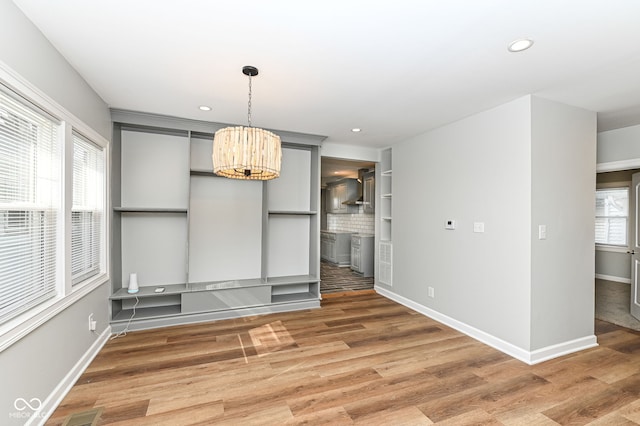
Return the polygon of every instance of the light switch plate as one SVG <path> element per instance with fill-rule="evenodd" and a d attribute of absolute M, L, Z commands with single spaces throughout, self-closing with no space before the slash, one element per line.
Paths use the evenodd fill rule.
<path fill-rule="evenodd" d="M 545 240 L 547 237 L 547 229 L 546 225 L 539 225 L 538 234 L 539 241 L 540 240 Z"/>
<path fill-rule="evenodd" d="M 483 233 L 484 231 L 484 222 L 474 222 L 473 227 L 474 232 L 477 233 Z"/>

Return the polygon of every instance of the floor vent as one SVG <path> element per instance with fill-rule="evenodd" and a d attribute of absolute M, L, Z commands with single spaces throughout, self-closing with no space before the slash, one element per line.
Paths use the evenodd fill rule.
<path fill-rule="evenodd" d="M 66 418 L 62 425 L 63 426 L 95 426 L 97 425 L 103 410 L 102 406 L 91 410 L 72 414 Z"/>

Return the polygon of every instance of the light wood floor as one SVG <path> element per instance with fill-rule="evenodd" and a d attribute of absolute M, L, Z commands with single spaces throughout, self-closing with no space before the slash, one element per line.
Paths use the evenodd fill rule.
<path fill-rule="evenodd" d="M 323 300 L 321 309 L 230 320 L 136 332 L 108 342 L 47 423 L 58 425 L 71 413 L 104 406 L 100 424 L 135 425 L 225 424 L 232 425 L 335 424 L 401 425 L 422 424 L 461 425 L 583 425 L 640 425 L 640 333 L 599 321 L 596 326 L 600 346 L 534 366 L 527 365 L 374 293 Z"/>

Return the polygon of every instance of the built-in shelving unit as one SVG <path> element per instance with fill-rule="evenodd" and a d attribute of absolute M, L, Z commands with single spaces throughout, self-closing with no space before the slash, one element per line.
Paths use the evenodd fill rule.
<path fill-rule="evenodd" d="M 392 285 L 392 195 L 393 191 L 392 178 L 392 149 L 389 148 L 382 151 L 380 165 L 380 200 L 378 212 L 379 221 L 378 225 L 377 260 L 378 273 L 376 275 L 376 284 Z"/>
<path fill-rule="evenodd" d="M 380 189 L 380 218 L 382 223 L 380 225 L 380 241 L 392 241 L 392 166 L 392 159 L 391 148 L 384 150 L 381 154 L 381 159 L 380 166 L 381 170 Z"/>
<path fill-rule="evenodd" d="M 111 113 L 114 123 L 112 181 L 113 227 L 111 321 L 113 331 L 140 329 L 257 314 L 319 307 L 319 196 L 320 180 L 318 147 L 323 137 L 282 132 L 283 156 L 281 177 L 268 182 L 233 180 L 213 175 L 211 160 L 213 133 L 223 125 L 117 111 Z M 135 295 L 127 292 L 129 274 L 137 273 L 140 290 Z"/>

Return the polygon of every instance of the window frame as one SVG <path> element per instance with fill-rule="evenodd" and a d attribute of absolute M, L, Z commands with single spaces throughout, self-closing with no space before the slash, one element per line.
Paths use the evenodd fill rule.
<path fill-rule="evenodd" d="M 90 293 L 110 281 L 111 262 L 109 253 L 111 212 L 110 193 L 110 141 L 94 130 L 0 61 L 0 89 L 60 121 L 59 136 L 59 155 L 61 179 L 60 190 L 60 200 L 61 212 L 56 238 L 57 251 L 56 268 L 57 272 L 56 283 L 56 296 L 20 314 L 0 325 L 0 353 Z M 71 234 L 73 179 L 73 132 L 82 136 L 104 150 L 104 189 L 103 194 L 104 218 L 102 226 L 103 238 L 102 243 L 103 260 L 101 273 L 73 285 L 71 275 Z"/>
<path fill-rule="evenodd" d="M 595 248 L 597 251 L 620 252 L 628 252 L 630 245 L 630 222 L 631 218 L 630 214 L 631 204 L 630 206 L 631 196 L 631 182 L 610 182 L 606 183 L 601 183 L 596 185 L 596 190 L 594 193 L 594 202 L 595 202 L 598 190 L 603 190 L 626 189 L 629 204 L 626 219 L 627 217 L 627 228 L 626 245 L 609 244 L 603 243 L 595 242 Z M 599 216 L 595 215 L 594 218 L 594 239 L 595 237 L 595 219 Z"/>

